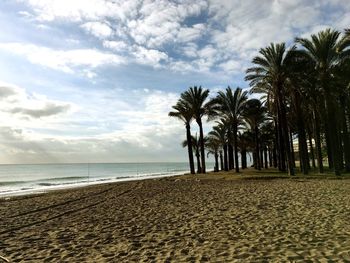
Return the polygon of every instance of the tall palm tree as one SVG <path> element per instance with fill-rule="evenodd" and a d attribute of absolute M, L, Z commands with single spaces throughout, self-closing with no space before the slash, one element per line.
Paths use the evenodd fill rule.
<path fill-rule="evenodd" d="M 276 104 L 279 135 L 279 141 L 280 153 L 285 151 L 287 158 L 289 175 L 294 175 L 294 170 L 291 149 L 289 140 L 289 136 L 287 120 L 286 95 L 286 89 L 285 85 L 288 77 L 288 67 L 293 53 L 293 49 L 286 52 L 285 43 L 277 44 L 272 43 L 268 47 L 260 49 L 259 56 L 254 57 L 252 61 L 255 66 L 248 69 L 247 74 L 245 79 L 249 81 L 252 87 L 257 86 L 269 87 L 269 96 L 273 97 Z"/>
<path fill-rule="evenodd" d="M 272 160 L 271 151 L 274 138 L 274 126 L 272 121 L 267 118 L 268 117 L 262 116 L 263 121 L 262 125 L 260 127 L 260 135 L 261 151 L 259 152 L 263 152 L 264 158 L 265 163 L 264 164 L 265 169 L 267 169 L 269 165 L 272 166 Z M 265 106 L 263 110 L 266 110 Z"/>
<path fill-rule="evenodd" d="M 241 153 L 241 159 L 242 169 L 246 169 L 247 167 L 247 153 L 250 151 L 254 151 L 254 137 L 252 132 L 248 130 L 243 131 L 245 132 L 239 132 L 238 139 L 239 137 L 239 145 Z"/>
<path fill-rule="evenodd" d="M 197 123 L 199 127 L 200 136 L 201 154 L 201 158 L 202 168 L 201 172 L 204 173 L 206 172 L 205 157 L 205 152 L 204 137 L 202 119 L 203 116 L 210 116 L 212 113 L 212 103 L 209 101 L 207 101 L 209 94 L 209 89 L 202 89 L 202 87 L 198 87 L 194 86 L 189 88 L 189 89 L 181 94 L 181 98 L 191 109 L 193 113 L 193 117 Z"/>
<path fill-rule="evenodd" d="M 345 170 L 346 172 L 350 172 L 350 135 L 349 131 L 350 115 L 350 59 L 346 59 L 337 67 L 336 74 L 336 78 L 337 86 L 341 87 L 339 90 L 339 98 L 338 100 L 340 104 L 340 121 L 342 125 L 342 137 L 344 148 Z"/>
<path fill-rule="evenodd" d="M 219 90 L 217 97 L 213 101 L 216 107 L 214 108 L 220 113 L 218 114 L 224 115 L 232 127 L 233 139 L 235 164 L 235 168 L 236 172 L 239 172 L 238 155 L 238 127 L 242 119 L 242 114 L 244 105 L 248 98 L 247 95 L 247 91 L 243 91 L 242 89 L 238 87 L 233 91 L 229 86 L 224 92 Z"/>
<path fill-rule="evenodd" d="M 255 152 L 254 156 L 255 158 L 254 167 L 259 170 L 260 170 L 262 166 L 260 152 L 260 139 L 259 130 L 260 126 L 263 122 L 265 119 L 265 112 L 266 110 L 259 99 L 250 99 L 245 103 L 243 113 L 244 119 L 248 124 L 250 128 L 252 133 L 254 134 L 255 148 Z"/>
<path fill-rule="evenodd" d="M 211 154 L 214 155 L 215 163 L 214 172 L 218 172 L 219 170 L 219 161 L 218 161 L 220 145 L 221 145 L 219 140 L 216 138 L 212 136 L 208 135 L 207 137 L 206 135 L 206 140 L 205 145 L 207 149 L 207 155 Z"/>
<path fill-rule="evenodd" d="M 333 128 L 338 127 L 339 121 L 335 113 L 337 109 L 337 101 L 334 99 L 335 93 L 334 85 L 331 84 L 334 80 L 333 74 L 334 70 L 342 60 L 342 52 L 345 47 L 340 37 L 340 32 L 335 30 L 327 29 L 316 34 L 311 35 L 311 39 L 301 38 L 296 38 L 296 42 L 300 44 L 304 48 L 300 52 L 305 54 L 309 59 L 315 63 L 318 84 L 321 88 L 325 99 L 326 121 L 327 126 Z M 330 151 L 333 161 L 334 171 L 336 175 L 339 175 L 342 168 L 341 158 L 340 157 L 341 153 L 339 147 L 340 144 L 338 132 L 332 131 L 331 132 L 329 127 L 326 131 L 326 136 L 329 135 L 329 145 Z"/>
<path fill-rule="evenodd" d="M 188 154 L 190 169 L 191 174 L 195 174 L 193 155 L 192 145 L 191 136 L 191 129 L 190 124 L 193 118 L 193 114 L 192 110 L 187 104 L 180 100 L 172 107 L 174 111 L 169 112 L 168 116 L 177 118 L 184 122 L 186 130 L 186 142 L 188 146 Z"/>
<path fill-rule="evenodd" d="M 193 150 L 195 153 L 197 164 L 197 173 L 201 173 L 201 169 L 200 146 L 200 141 L 196 133 L 194 136 L 192 134 L 191 138 L 192 146 Z M 188 146 L 187 141 L 188 140 L 184 140 L 182 143 L 183 148 Z"/>
<path fill-rule="evenodd" d="M 221 123 L 217 124 L 219 125 L 214 126 L 207 136 L 209 136 L 216 139 L 219 143 L 220 144 L 219 153 L 220 158 L 221 170 L 224 170 L 224 163 L 225 163 L 227 167 L 227 148 L 225 151 L 225 146 L 227 142 L 227 130 L 225 126 Z"/>

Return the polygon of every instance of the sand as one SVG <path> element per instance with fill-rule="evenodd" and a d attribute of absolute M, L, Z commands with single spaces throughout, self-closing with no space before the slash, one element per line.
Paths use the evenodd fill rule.
<path fill-rule="evenodd" d="M 229 180 L 224 178 L 212 180 L 213 176 L 183 176 L 179 177 L 99 185 L 95 186 L 54 192 L 38 195 L 11 198 L 10 200 L 0 199 L 0 255 L 12 262 L 309 262 L 350 262 L 350 180 L 320 179 Z"/>

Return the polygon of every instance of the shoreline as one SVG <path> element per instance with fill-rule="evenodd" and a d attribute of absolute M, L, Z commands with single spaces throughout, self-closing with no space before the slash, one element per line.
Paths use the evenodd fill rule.
<path fill-rule="evenodd" d="M 20 190 L 9 192 L 11 191 L 5 192 L 0 192 L 0 200 L 3 199 L 19 196 L 23 196 L 39 194 L 43 194 L 54 191 L 58 191 L 70 189 L 78 189 L 91 186 L 103 184 L 109 184 L 121 182 L 138 181 L 140 180 L 157 179 L 170 177 L 186 175 L 185 171 L 184 173 L 168 174 L 157 175 L 155 176 L 150 175 L 140 176 L 120 178 L 113 178 L 99 179 L 94 181 L 86 182 L 86 181 L 75 183 L 69 183 L 49 186 L 45 186 L 38 188 Z"/>
<path fill-rule="evenodd" d="M 218 171 L 220 172 L 209 171 L 205 174 L 196 174 L 192 175 L 188 172 L 170 174 L 137 176 L 133 177 L 132 176 L 123 178 L 112 178 L 100 179 L 88 182 L 85 181 L 77 183 L 69 183 L 58 185 L 39 187 L 41 188 L 20 190 L 15 192 L 0 192 L 0 199 L 7 199 L 15 197 L 35 195 L 38 194 L 44 194 L 52 192 L 56 192 L 73 189 L 83 189 L 83 188 L 97 185 L 110 184 L 125 182 L 148 180 L 174 177 L 184 179 L 189 179 L 222 180 L 259 180 L 282 179 L 289 179 L 293 180 L 304 179 L 308 180 L 311 179 L 325 179 L 334 180 L 350 179 L 346 176 L 337 177 L 332 174 L 320 174 L 300 175 L 290 176 L 285 173 L 278 172 L 277 170 L 257 171 L 253 169 L 248 169 L 242 173 L 237 174 L 232 171 Z M 271 175 L 266 175 L 267 173 Z"/>

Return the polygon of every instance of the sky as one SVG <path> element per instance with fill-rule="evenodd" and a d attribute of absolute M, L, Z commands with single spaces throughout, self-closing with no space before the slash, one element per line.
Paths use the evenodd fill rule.
<path fill-rule="evenodd" d="M 186 150 L 181 147 L 181 141 L 185 139 L 185 127 L 180 121 L 168 117 L 168 113 L 179 97 L 180 93 L 195 85 L 209 88 L 213 97 L 218 90 L 228 87 L 249 88 L 244 79 L 244 73 L 258 50 L 272 42 L 285 42 L 290 45 L 296 36 L 306 37 L 328 27 L 342 30 L 350 26 L 350 0 L 199 0 L 195 1 L 183 0 L 172 1 L 156 0 L 0 0 L 0 163 L 49 163 L 187 161 Z M 199 130 L 193 122 L 191 131 L 195 134 Z M 209 130 L 211 124 L 206 124 L 205 131 Z"/>

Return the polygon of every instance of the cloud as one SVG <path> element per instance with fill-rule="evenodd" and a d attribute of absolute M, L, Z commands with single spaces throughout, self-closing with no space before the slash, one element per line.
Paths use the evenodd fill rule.
<path fill-rule="evenodd" d="M 116 6 L 111 3 L 101 0 L 92 0 L 88 1 L 82 0 L 52 0 L 48 1 L 42 0 L 21 0 L 20 2 L 26 3 L 33 8 L 32 12 L 36 15 L 36 19 L 42 22 L 47 21 L 62 20 L 81 21 L 86 18 L 89 19 L 97 19 L 116 10 Z"/>
<path fill-rule="evenodd" d="M 125 62 L 123 58 L 117 55 L 100 51 L 96 49 L 84 49 L 62 50 L 58 50 L 32 44 L 12 43 L 0 43 L 0 49 L 5 50 L 8 52 L 23 56 L 28 59 L 31 63 L 62 71 L 66 73 L 74 73 L 76 68 L 81 66 L 85 67 L 94 68 L 101 66 L 110 64 L 115 65 L 119 65 Z"/>
<path fill-rule="evenodd" d="M 199 38 L 203 35 L 206 30 L 206 25 L 202 23 L 198 24 L 196 24 L 191 27 L 181 27 L 176 37 L 176 41 L 183 42 L 190 42 L 195 40 Z"/>
<path fill-rule="evenodd" d="M 5 83 L 0 82 L 0 97 L 1 113 L 2 121 L 10 122 L 15 123 L 19 123 L 23 121 L 31 121 L 32 119 L 36 119 L 55 116 L 61 114 L 67 113 L 71 109 L 72 105 L 69 103 L 59 101 L 49 100 L 44 96 L 36 94 L 28 94 L 26 90 L 11 84 Z"/>
<path fill-rule="evenodd" d="M 150 65 L 157 67 L 161 61 L 165 61 L 168 59 L 168 55 L 165 53 L 158 50 L 152 49 L 147 49 L 143 47 L 137 46 L 139 47 L 136 46 L 133 54 L 135 57 L 137 62 L 141 64 L 145 64 Z"/>
<path fill-rule="evenodd" d="M 176 93 L 148 89 L 132 91 L 126 94 L 117 90 L 93 91 L 76 91 L 78 97 L 86 97 L 76 105 L 71 102 L 56 101 L 37 94 L 29 94 L 26 90 L 10 84 L 1 83 L 0 94 L 6 94 L 1 103 L 0 120 L 4 125 L 0 127 L 0 145 L 4 152 L 4 156 L 0 158 L 0 162 L 86 162 L 93 160 L 97 162 L 148 161 L 157 160 L 161 161 L 184 160 L 183 149 L 179 143 L 185 136 L 185 130 L 182 122 L 169 118 L 167 114 L 171 109 L 171 105 L 175 104 L 178 98 Z"/>
<path fill-rule="evenodd" d="M 209 12 L 213 20 L 219 23 L 220 27 L 211 31 L 212 38 L 212 42 L 219 51 L 236 58 L 244 63 L 249 62 L 259 49 L 266 46 L 272 42 L 292 42 L 296 36 L 310 32 L 321 24 L 327 24 L 333 27 L 336 18 L 331 16 L 329 10 L 342 10 L 337 16 L 344 17 L 348 17 L 350 8 L 345 2 L 337 1 L 306 1 L 276 0 L 264 1 L 264 4 L 257 6 L 254 0 L 241 1 L 235 0 L 231 1 L 209 0 Z"/>
<path fill-rule="evenodd" d="M 139 10 L 140 16 L 132 20 L 128 24 L 128 28 L 130 35 L 137 44 L 146 46 L 150 48 L 158 48 L 169 42 L 174 42 L 183 26 L 184 20 L 189 17 L 197 16 L 207 7 L 207 3 L 204 1 L 191 2 L 193 1 L 185 1 L 178 3 L 167 1 L 145 1 Z M 189 28 L 186 30 L 182 30 L 180 36 L 184 38 L 192 34 L 188 32 Z M 200 26 L 198 28 L 193 27 L 191 31 L 200 30 Z"/>
<path fill-rule="evenodd" d="M 112 41 L 107 40 L 103 41 L 103 46 L 112 50 L 118 52 L 124 51 L 128 46 L 125 42 L 121 41 Z"/>
<path fill-rule="evenodd" d="M 6 86 L 8 85 L 4 83 L 0 83 L 0 100 L 6 98 L 19 94 L 20 92 L 19 88 L 18 88 L 14 86 Z"/>
<path fill-rule="evenodd" d="M 98 38 L 103 39 L 110 37 L 113 33 L 113 31 L 107 22 L 87 22 L 80 26 L 85 30 L 85 31 L 93 35 Z"/>
<path fill-rule="evenodd" d="M 0 143 L 3 155 L 0 159 L 1 163 L 70 163 L 78 162 L 82 163 L 95 162 L 133 162 L 162 161 L 184 161 L 183 154 L 181 146 L 178 142 L 178 137 L 153 136 L 160 141 L 158 142 L 149 141 L 140 143 L 131 142 L 110 138 L 81 138 L 77 139 L 71 138 L 39 138 L 31 133 L 22 129 L 14 129 L 6 126 L 0 128 Z M 181 151 L 174 151 L 173 148 L 177 144 Z"/>
<path fill-rule="evenodd" d="M 162 66 L 170 70 L 180 71 L 183 65 L 191 58 L 193 65 L 192 70 L 204 73 L 209 72 L 222 71 L 228 74 L 237 74 L 238 66 L 232 62 L 233 58 L 238 63 L 247 64 L 256 53 L 258 49 L 267 45 L 271 42 L 292 42 L 295 36 L 312 32 L 321 24 L 326 26 L 334 24 L 340 27 L 345 27 L 350 16 L 350 7 L 344 1 L 336 0 L 311 1 L 293 0 L 268 0 L 258 6 L 255 0 L 232 0 L 166 1 L 162 0 L 148 1 L 135 0 L 117 1 L 93 0 L 89 1 L 77 0 L 73 1 L 63 0 L 19 0 L 30 8 L 25 14 L 34 16 L 40 23 L 46 22 L 51 23 L 58 21 L 81 27 L 88 33 L 101 40 L 101 46 L 122 55 L 125 60 L 155 67 L 159 67 L 162 60 Z"/>
<path fill-rule="evenodd" d="M 11 12 L 5 15 L 9 22 L 2 20 L 5 24 L 0 50 L 4 57 L 0 72 L 2 79 L 13 79 L 25 72 L 27 77 L 37 69 L 17 67 L 18 60 L 11 55 L 20 56 L 34 64 L 58 71 L 54 73 L 30 76 L 30 80 L 19 79 L 27 89 L 0 84 L 0 119 L 5 126 L 0 129 L 3 137 L 0 143 L 6 155 L 17 161 L 26 160 L 33 162 L 42 160 L 77 161 L 87 161 L 92 158 L 96 161 L 165 160 L 184 160 L 186 151 L 178 144 L 185 136 L 182 122 L 168 118 L 167 113 L 178 98 L 178 93 L 155 90 L 154 86 L 166 90 L 173 89 L 179 91 L 180 87 L 188 87 L 194 79 L 218 90 L 233 81 L 244 88 L 243 72 L 259 49 L 273 42 L 292 42 L 295 36 L 305 36 L 329 26 L 341 29 L 349 24 L 350 6 L 346 1 L 338 0 L 267 0 L 260 4 L 253 0 L 183 0 L 179 1 L 157 0 L 117 0 L 113 1 L 99 0 L 16 0 L 15 4 L 4 4 Z M 55 82 L 62 84 L 60 88 L 42 84 L 52 82 L 51 76 L 56 76 Z M 28 91 L 38 84 L 44 96 Z M 12 28 L 8 24 L 18 20 L 20 27 Z M 92 80 L 82 82 L 81 75 Z M 11 67 L 17 71 L 11 74 Z M 193 125 L 194 133 L 197 125 Z"/>
<path fill-rule="evenodd" d="M 219 67 L 221 67 L 225 72 L 229 72 L 236 73 L 240 72 L 244 70 L 242 67 L 241 63 L 237 62 L 239 61 L 232 60 L 228 60 L 220 64 Z"/>
<path fill-rule="evenodd" d="M 28 116 L 32 118 L 38 118 L 51 116 L 66 112 L 70 109 L 69 105 L 58 105 L 54 103 L 46 103 L 42 108 L 34 109 L 17 107 L 13 108 L 10 112 L 16 114 L 21 114 L 25 116 Z"/>
<path fill-rule="evenodd" d="M 196 43 L 190 42 L 191 43 L 187 43 L 186 46 L 181 46 L 180 49 L 181 54 L 187 56 L 185 57 L 194 58 L 198 56 L 198 47 Z"/>

